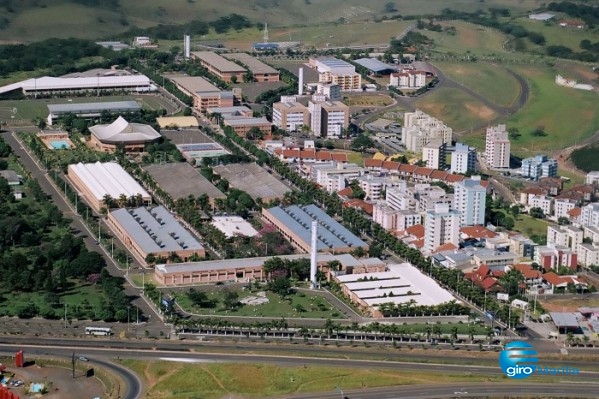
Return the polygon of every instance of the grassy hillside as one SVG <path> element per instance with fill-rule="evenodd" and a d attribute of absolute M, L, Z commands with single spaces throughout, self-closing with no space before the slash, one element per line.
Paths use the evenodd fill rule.
<path fill-rule="evenodd" d="M 133 26 L 146 27 L 161 23 L 165 24 L 182 23 L 195 19 L 210 21 L 232 13 L 241 14 L 256 22 L 267 22 L 274 27 L 308 24 L 315 25 L 344 19 L 350 22 L 370 21 L 384 16 L 426 14 L 438 13 L 441 9 L 449 7 L 460 10 L 473 11 L 482 7 L 509 7 L 519 13 L 539 7 L 541 0 L 486 0 L 483 5 L 479 0 L 428 0 L 422 3 L 409 0 L 373 0 L 366 2 L 359 0 L 223 0 L 216 2 L 197 0 L 6 0 L 0 0 L 0 42 L 28 42 L 50 37 L 104 38 L 126 31 Z M 390 12 L 387 3 L 392 3 L 396 9 Z"/>

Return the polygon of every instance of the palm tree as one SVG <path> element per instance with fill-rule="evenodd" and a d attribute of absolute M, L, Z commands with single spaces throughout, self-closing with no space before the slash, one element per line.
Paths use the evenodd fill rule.
<path fill-rule="evenodd" d="M 108 211 L 113 205 L 114 199 L 109 195 L 111 194 L 105 194 L 103 197 L 103 202 L 104 206 Z"/>

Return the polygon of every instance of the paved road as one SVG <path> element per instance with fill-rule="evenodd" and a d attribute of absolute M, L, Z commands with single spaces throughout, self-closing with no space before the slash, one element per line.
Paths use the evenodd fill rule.
<path fill-rule="evenodd" d="M 125 386 L 124 392 L 120 392 L 120 398 L 125 399 L 137 399 L 142 397 L 142 383 L 139 379 L 138 376 L 126 368 L 104 359 L 96 358 L 90 360 L 91 365 L 97 364 L 102 368 L 108 370 L 122 379 Z"/>
<path fill-rule="evenodd" d="M 340 399 L 344 396 L 350 399 L 415 399 L 438 398 L 485 397 L 519 397 L 526 396 L 543 397 L 553 395 L 561 397 L 588 397 L 597 398 L 596 394 L 599 384 L 579 384 L 566 382 L 553 384 L 546 384 L 519 382 L 521 383 L 488 383 L 433 385 L 399 386 L 395 387 L 344 391 L 342 396 L 336 389 L 332 389 L 330 393 L 304 394 L 291 395 L 279 397 L 287 399 Z"/>
<path fill-rule="evenodd" d="M 32 177 L 37 181 L 44 192 L 52 197 L 54 203 L 63 214 L 68 218 L 72 219 L 71 228 L 75 231 L 85 233 L 81 236 L 87 248 L 92 251 L 97 251 L 105 258 L 108 270 L 113 275 L 124 276 L 124 272 L 120 270 L 104 249 L 96 244 L 95 232 L 90 231 L 88 227 L 84 224 L 80 215 L 76 214 L 71 206 L 64 198 L 61 191 L 57 189 L 54 184 L 45 171 L 41 169 L 34 159 L 25 149 L 12 133 L 3 133 L 2 137 L 11 147 L 13 152 L 18 156 L 25 169 L 30 172 Z M 156 332 L 160 330 L 168 331 L 158 320 L 153 310 L 139 295 L 139 291 L 126 282 L 125 287 L 126 294 L 134 298 L 133 305 L 137 306 L 147 315 L 154 315 L 150 323 L 146 325 L 146 329 Z"/>
<path fill-rule="evenodd" d="M 417 363 L 395 361 L 382 361 L 351 359 L 309 358 L 286 356 L 225 353 L 213 353 L 165 351 L 161 349 L 139 350 L 134 351 L 109 348 L 75 348 L 58 345 L 20 345 L 19 347 L 32 356 L 70 357 L 74 349 L 84 354 L 93 362 L 110 367 L 109 360 L 123 356 L 147 360 L 166 360 L 186 362 L 268 363 L 284 366 L 295 366 L 302 364 L 306 367 L 313 365 L 333 367 L 354 367 L 362 369 L 387 369 L 458 374 L 470 373 L 478 375 L 501 376 L 502 372 L 497 365 L 487 366 L 452 364 Z M 593 396 L 599 387 L 599 372 L 590 372 L 582 371 L 578 376 L 549 377 L 564 380 L 564 383 L 546 384 L 508 383 L 457 384 L 426 386 L 396 387 L 370 390 L 356 390 L 344 392 L 349 398 L 378 399 L 385 398 L 390 399 L 412 397 L 416 398 L 470 396 L 505 394 L 518 395 L 527 394 L 544 395 Z M 141 396 L 137 378 L 128 376 L 127 379 L 131 386 L 127 393 L 126 399 L 133 399 Z M 289 398 L 335 398 L 334 393 L 339 397 L 340 393 L 332 391 L 331 393 L 305 394 L 285 396 Z M 0 345 L 0 352 L 13 352 L 16 347 L 7 345 Z M 120 373 L 125 372 L 117 366 L 112 366 L 114 371 Z"/>

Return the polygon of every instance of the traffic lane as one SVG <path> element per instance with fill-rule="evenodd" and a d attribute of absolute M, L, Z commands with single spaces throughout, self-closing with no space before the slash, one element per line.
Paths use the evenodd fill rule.
<path fill-rule="evenodd" d="M 407 361 L 425 364 L 460 361 L 463 368 L 469 368 L 468 361 L 475 361 L 480 364 L 485 362 L 495 367 L 497 357 L 482 358 L 476 358 L 476 353 L 469 353 L 469 357 L 457 353 L 462 351 L 447 352 L 436 354 L 413 354 L 405 350 L 397 350 L 387 347 L 358 348 L 322 346 L 312 345 L 299 345 L 248 343 L 206 341 L 202 343 L 189 341 L 179 341 L 175 342 L 163 340 L 156 341 L 130 340 L 125 341 L 101 339 L 97 337 L 87 337 L 87 339 L 31 337 L 5 336 L 2 343 L 4 347 L 13 349 L 23 347 L 49 349 L 57 347 L 68 347 L 76 350 L 87 349 L 96 349 L 113 350 L 120 355 L 124 351 L 140 352 L 149 351 L 161 351 L 170 355 L 199 354 L 205 348 L 209 350 L 222 350 L 230 354 L 252 354 L 258 351 L 273 356 L 300 353 L 321 358 L 335 358 L 344 357 L 348 359 L 358 356 L 376 356 L 384 359 L 384 363 Z M 549 365 L 560 365 L 566 362 L 569 366 L 587 370 L 599 371 L 595 358 L 590 361 L 571 360 L 565 359 L 544 359 L 543 363 Z M 310 358 L 295 356 L 299 359 Z"/>
<path fill-rule="evenodd" d="M 89 359 L 91 364 L 97 364 L 102 368 L 106 369 L 120 377 L 125 384 L 126 389 L 124 393 L 119 396 L 123 399 L 137 399 L 142 397 L 142 384 L 138 376 L 128 369 L 112 362 L 101 359 L 91 358 L 93 359 Z"/>
<path fill-rule="evenodd" d="M 499 376 L 504 375 L 497 365 L 490 366 L 455 364 L 426 363 L 402 361 L 331 358 L 316 357 L 312 358 L 284 355 L 267 355 L 247 353 L 220 353 L 180 352 L 155 348 L 147 350 L 140 350 L 105 348 L 82 348 L 63 346 L 22 345 L 21 348 L 26 350 L 29 355 L 64 357 L 70 358 L 73 352 L 82 353 L 91 358 L 103 357 L 108 359 L 129 358 L 145 360 L 162 360 L 167 359 L 184 361 L 230 363 L 261 363 L 276 364 L 282 366 L 314 365 L 364 368 L 377 369 L 398 369 L 457 374 L 471 374 L 476 375 Z M 588 379 L 599 382 L 599 371 L 580 371 L 576 378 L 581 381 Z M 0 345 L 0 352 L 14 353 L 14 347 L 4 345 Z M 573 367 L 572 363 L 563 361 L 559 364 L 567 363 L 568 366 Z M 439 356 L 439 359 L 447 361 L 447 357 Z M 463 359 L 453 358 L 457 362 Z M 549 366 L 549 361 L 543 363 Z"/>
<path fill-rule="evenodd" d="M 522 382 L 520 383 L 496 383 L 431 385 L 403 386 L 357 390 L 348 390 L 343 392 L 343 396 L 352 399 L 416 399 L 439 398 L 474 397 L 488 396 L 495 397 L 499 395 L 504 396 L 516 396 L 531 395 L 535 397 L 546 395 L 554 395 L 574 397 L 596 397 L 595 393 L 599 386 L 595 384 L 573 384 L 569 383 L 543 384 Z M 332 392 L 324 393 L 291 395 L 282 397 L 288 399 L 340 399 L 340 392 L 333 388 Z"/>
<path fill-rule="evenodd" d="M 47 174 L 39 168 L 37 164 L 29 154 L 11 133 L 3 133 L 2 136 L 14 153 L 18 156 L 20 161 L 26 169 L 38 183 L 44 192 L 52 197 L 52 201 L 63 214 L 72 220 L 71 227 L 76 231 L 84 233 L 83 240 L 87 248 L 91 251 L 95 251 L 99 250 L 96 240 L 83 223 L 79 215 L 75 214 L 61 194 L 49 180 Z M 139 291 L 125 282 L 125 291 L 128 296 L 135 298 L 133 304 L 141 309 L 147 316 L 156 312 L 139 297 Z M 108 269 L 112 275 L 123 277 L 124 273 L 117 268 L 112 261 L 104 251 L 97 251 L 105 258 Z M 150 323 L 160 319 L 157 317 L 150 319 Z"/>

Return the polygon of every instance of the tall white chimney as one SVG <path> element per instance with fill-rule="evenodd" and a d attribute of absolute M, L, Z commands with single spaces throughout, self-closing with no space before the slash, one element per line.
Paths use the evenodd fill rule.
<path fill-rule="evenodd" d="M 317 247 L 318 237 L 317 233 L 318 223 L 315 219 L 312 223 L 311 238 L 311 254 L 310 273 L 311 289 L 317 289 L 317 281 L 316 277 L 317 271 Z"/>
<path fill-rule="evenodd" d="M 184 35 L 184 55 L 185 59 L 189 59 L 190 57 L 190 36 L 188 35 Z"/>
<path fill-rule="evenodd" d="M 299 70 L 298 79 L 299 77 L 298 84 L 298 95 L 301 96 L 303 95 L 304 81 L 303 71 L 303 67 L 300 67 Z"/>

